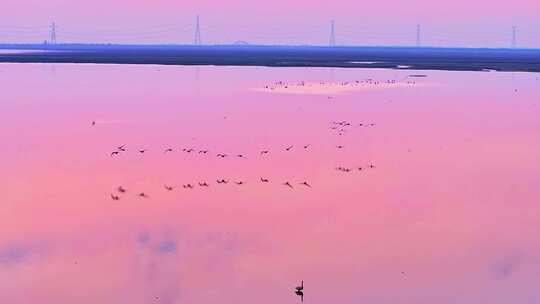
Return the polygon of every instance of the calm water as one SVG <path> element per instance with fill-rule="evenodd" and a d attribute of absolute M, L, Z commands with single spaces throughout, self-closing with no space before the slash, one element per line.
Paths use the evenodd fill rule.
<path fill-rule="evenodd" d="M 84 65 L 0 65 L 0 139 L 0 181 L 3 197 L 0 210 L 0 303 L 299 303 L 292 288 L 305 280 L 305 303 L 538 303 L 540 274 L 540 82 L 535 74 L 435 72 L 421 72 L 426 78 L 405 78 L 411 71 L 282 68 L 114 66 Z M 111 156 L 123 144 L 127 151 Z M 226 184 L 216 184 L 216 178 L 230 181 Z M 210 187 L 199 187 L 198 182 L 207 182 Z M 183 189 L 186 184 L 196 185 L 194 189 Z M 345 120 L 351 126 L 334 125 Z M 288 85 L 274 86 L 280 80 Z M 117 192 L 120 185 L 128 192 Z M 195 148 L 191 154 L 181 150 Z"/>

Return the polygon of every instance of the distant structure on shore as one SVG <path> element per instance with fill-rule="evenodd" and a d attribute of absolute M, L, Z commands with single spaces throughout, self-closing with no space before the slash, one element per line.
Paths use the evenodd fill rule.
<path fill-rule="evenodd" d="M 198 14 L 196 17 L 196 21 L 194 39 L 194 44 L 197 45 L 201 45 L 202 43 L 200 25 L 200 17 Z"/>
<path fill-rule="evenodd" d="M 329 42 L 329 46 L 334 46 L 336 45 L 335 28 L 335 20 L 332 20 L 331 23 L 330 35 Z"/>
<path fill-rule="evenodd" d="M 326 42 L 323 42 L 326 34 L 318 30 L 303 33 L 298 35 L 289 33 L 266 33 L 259 36 L 256 30 L 244 34 L 246 39 L 253 39 L 253 44 L 266 45 L 264 44 L 274 45 L 285 36 L 298 37 L 297 40 L 286 45 L 319 46 L 325 45 L 330 47 L 341 46 L 365 46 L 369 39 L 374 39 L 371 46 L 394 46 L 441 47 L 437 44 L 443 43 L 442 47 L 465 47 L 511 48 L 526 47 L 526 45 L 518 45 L 518 30 L 523 42 L 527 41 L 527 32 L 522 33 L 518 27 L 514 25 L 505 33 L 500 32 L 499 46 L 476 46 L 474 42 L 465 44 L 462 37 L 454 38 L 452 34 L 446 34 L 442 32 L 435 33 L 427 31 L 431 35 L 425 35 L 424 29 L 420 23 L 410 29 L 397 34 L 374 32 L 370 30 L 342 27 L 340 29 L 340 38 L 337 37 L 336 19 L 330 19 L 330 26 Z M 45 28 L 29 27 L 27 31 L 21 29 L 21 38 L 32 35 L 39 35 L 37 39 L 39 44 L 53 45 L 58 44 L 58 36 L 63 44 L 150 44 L 139 40 L 147 38 L 158 39 L 158 44 L 163 45 L 183 44 L 187 43 L 169 39 L 159 40 L 161 33 L 172 33 L 177 36 L 180 26 L 172 25 L 163 30 L 153 30 L 142 36 L 136 29 L 123 32 L 121 28 L 114 31 L 119 40 L 105 42 L 99 40 L 108 38 L 108 32 L 99 30 L 87 32 L 79 32 L 63 27 L 58 27 L 54 20 L 47 27 L 45 35 Z M 186 44 L 203 45 L 202 36 L 202 28 L 200 15 L 196 14 L 191 27 L 192 31 L 192 40 Z M 319 42 L 310 44 L 304 39 L 310 39 L 311 32 L 315 34 Z M 402 41 L 398 44 L 388 44 L 387 37 L 395 37 Z M 236 40 L 231 45 L 253 45 L 244 40 Z M 84 37 L 98 37 L 96 41 L 89 42 Z M 270 39 L 274 42 L 258 41 L 259 37 Z M 28 44 L 19 42 L 9 43 L 3 44 Z M 213 26 L 209 28 L 210 32 L 217 27 Z M 126 37 L 130 37 L 135 40 L 129 39 L 125 42 Z M 211 42 L 206 41 L 206 45 L 212 45 Z M 452 41 L 459 41 L 454 45 Z"/>

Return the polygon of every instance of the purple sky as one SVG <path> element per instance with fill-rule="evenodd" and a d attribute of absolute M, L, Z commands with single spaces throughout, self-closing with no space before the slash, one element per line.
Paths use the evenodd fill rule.
<path fill-rule="evenodd" d="M 151 43 L 190 43 L 193 39 L 194 16 L 201 13 L 203 43 L 228 43 L 243 40 L 253 43 L 324 44 L 328 42 L 330 19 L 336 19 L 338 44 L 412 44 L 415 40 L 415 27 L 418 22 L 422 25 L 422 39 L 425 45 L 452 45 L 505 47 L 510 45 L 512 24 L 518 27 L 518 45 L 525 47 L 540 47 L 540 22 L 538 18 L 540 2 L 533 0 L 499 1 L 485 0 L 468 1 L 464 0 L 442 1 L 413 0 L 407 1 L 366 1 L 340 0 L 323 2 L 278 0 L 261 4 L 257 1 L 229 1 L 225 4 L 217 1 L 184 1 L 162 0 L 155 1 L 129 0 L 108 1 L 104 0 L 84 1 L 53 0 L 49 1 L 33 0 L 4 0 L 0 22 L 0 42 L 40 42 L 47 38 L 49 22 L 55 21 L 58 25 L 58 42 L 128 42 Z"/>

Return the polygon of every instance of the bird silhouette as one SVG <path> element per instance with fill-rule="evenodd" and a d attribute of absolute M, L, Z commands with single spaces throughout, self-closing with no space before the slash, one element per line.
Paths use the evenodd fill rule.
<path fill-rule="evenodd" d="M 307 187 L 311 188 L 311 185 L 308 183 L 304 181 L 305 182 L 300 183 L 300 185 L 303 185 Z"/>
<path fill-rule="evenodd" d="M 242 181 L 241 181 L 234 182 L 238 185 L 244 185 L 244 182 Z"/>
<path fill-rule="evenodd" d="M 244 155 L 240 154 L 238 154 L 237 157 L 240 158 L 244 158 Z"/>
<path fill-rule="evenodd" d="M 169 191 L 170 191 L 174 190 L 174 187 L 166 185 L 164 185 L 164 188 Z"/>
<path fill-rule="evenodd" d="M 261 177 L 261 182 L 265 183 L 269 183 L 269 179 L 266 179 Z"/>
<path fill-rule="evenodd" d="M 119 151 L 114 151 L 111 153 L 111 157 L 117 155 L 121 154 L 120 153 Z"/>
<path fill-rule="evenodd" d="M 264 150 L 259 153 L 262 155 L 271 153 L 269 151 L 265 150 Z"/>
<path fill-rule="evenodd" d="M 117 147 L 117 150 L 122 151 L 127 151 L 125 149 L 125 145 L 120 145 L 122 146 Z"/>
<path fill-rule="evenodd" d="M 372 164 L 370 164 L 369 167 L 370 168 L 372 169 L 376 167 Z"/>
<path fill-rule="evenodd" d="M 148 198 L 148 197 L 144 192 L 140 192 L 142 193 L 139 193 L 139 197 L 144 198 Z"/>
<path fill-rule="evenodd" d="M 290 151 L 294 146 L 290 146 L 285 149 L 286 151 Z"/>
<path fill-rule="evenodd" d="M 200 182 L 198 183 L 200 187 L 209 187 L 209 185 L 205 182 L 200 183 L 202 182 Z"/>
<path fill-rule="evenodd" d="M 187 189 L 193 189 L 193 185 L 189 184 L 187 184 L 182 186 L 184 187 L 182 188 Z"/>
<path fill-rule="evenodd" d="M 285 182 L 284 184 L 283 182 L 283 185 L 287 186 L 292 189 L 293 187 L 289 182 Z"/>
<path fill-rule="evenodd" d="M 217 154 L 217 158 L 218 157 L 224 158 L 228 156 L 225 154 Z"/>
<path fill-rule="evenodd" d="M 171 148 L 167 148 L 164 152 L 164 153 L 173 152 L 173 149 Z"/>
<path fill-rule="evenodd" d="M 308 149 L 311 145 L 309 143 L 308 145 L 304 145 L 304 149 Z"/>
<path fill-rule="evenodd" d="M 298 291 L 302 291 L 304 289 L 303 280 L 301 281 L 301 285 L 294 288 Z"/>
<path fill-rule="evenodd" d="M 217 182 L 219 184 L 226 184 L 229 182 L 227 180 L 223 179 L 218 179 Z"/>
<path fill-rule="evenodd" d="M 142 150 L 137 151 L 141 154 L 143 154 L 148 150 L 144 149 Z"/>
<path fill-rule="evenodd" d="M 337 145 L 336 148 L 338 149 L 342 149 L 345 147 L 342 145 Z"/>
<path fill-rule="evenodd" d="M 121 186 L 120 185 L 117 189 L 117 191 L 121 193 L 125 193 L 127 191 Z"/>
<path fill-rule="evenodd" d="M 92 121 L 92 126 L 95 126 L 96 124 L 96 122 L 94 121 Z"/>
<path fill-rule="evenodd" d="M 206 150 L 201 150 L 200 149 L 199 154 L 206 154 L 210 151 Z"/>
<path fill-rule="evenodd" d="M 115 195 L 111 194 L 111 199 L 116 201 L 120 200 L 120 197 Z"/>

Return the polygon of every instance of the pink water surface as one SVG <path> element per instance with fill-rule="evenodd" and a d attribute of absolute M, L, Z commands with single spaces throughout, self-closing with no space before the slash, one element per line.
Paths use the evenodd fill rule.
<path fill-rule="evenodd" d="M 305 280 L 305 303 L 540 303 L 540 240 L 540 82 L 536 74 L 389 71 L 381 70 L 227 67 L 176 67 L 77 65 L 1 65 L 0 74 L 1 201 L 0 206 L 0 303 L 299 303 L 292 287 Z M 340 82 L 368 79 L 403 81 L 408 74 L 426 73 L 429 77 L 410 79 L 416 83 L 372 84 L 344 88 Z M 311 87 L 268 90 L 263 87 L 279 81 L 308 83 Z M 331 129 L 333 120 L 353 123 L 341 136 Z M 182 189 L 181 184 L 210 182 L 210 188 Z M 182 148 L 210 149 L 207 156 L 182 152 Z M 127 189 L 118 202 L 110 199 L 119 185 Z M 123 144 L 128 150 L 112 158 L 110 153 Z M 232 180 L 228 185 L 216 185 L 218 177 Z M 355 169 L 348 174 L 334 169 L 339 166 Z M 375 123 L 374 127 L 358 127 L 358 123 Z M 216 158 L 217 152 L 230 155 L 225 159 Z M 164 190 L 164 184 L 177 187 L 172 191 Z M 260 177 L 269 178 L 270 184 L 260 183 Z M 260 150 L 270 150 L 270 154 L 261 157 Z M 307 180 L 312 189 L 298 184 Z M 240 186 L 231 182 L 241 180 L 247 184 Z M 282 185 L 289 180 L 295 189 Z M 142 156 L 136 149 L 149 149 Z M 142 191 L 150 198 L 136 197 Z"/>

